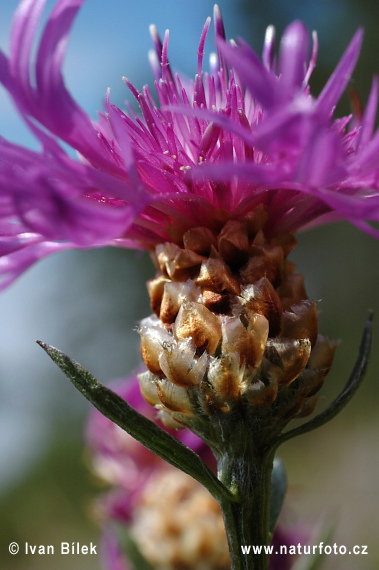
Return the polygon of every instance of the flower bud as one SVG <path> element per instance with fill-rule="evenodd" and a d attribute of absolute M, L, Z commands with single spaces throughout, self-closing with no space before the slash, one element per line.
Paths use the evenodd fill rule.
<path fill-rule="evenodd" d="M 294 274 L 294 266 L 286 258 L 297 241 L 290 235 L 268 241 L 260 225 L 265 218 L 263 207 L 257 209 L 256 215 L 242 221 L 227 219 L 226 212 L 220 211 L 212 229 L 201 227 L 189 229 L 183 236 L 184 250 L 174 243 L 165 243 L 156 248 L 156 263 L 160 273 L 148 284 L 152 307 L 156 315 L 142 321 L 140 327 L 142 355 L 149 371 L 140 376 L 141 390 L 146 400 L 157 408 L 162 419 L 167 425 L 178 427 L 188 426 L 211 441 L 217 431 L 221 430 L 219 437 L 226 442 L 224 423 L 229 417 L 232 424 L 241 415 L 263 438 L 281 430 L 291 418 L 307 415 L 317 402 L 317 394 L 332 363 L 336 344 L 318 334 L 316 303 L 307 299 L 302 276 Z M 214 227 L 222 227 L 217 236 Z"/>

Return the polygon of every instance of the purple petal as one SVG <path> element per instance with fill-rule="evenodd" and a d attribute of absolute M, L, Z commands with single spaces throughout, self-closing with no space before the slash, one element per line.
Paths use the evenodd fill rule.
<path fill-rule="evenodd" d="M 276 166 L 272 165 L 248 163 L 236 163 L 232 161 L 228 162 L 224 162 L 200 166 L 191 170 L 190 176 L 194 180 L 212 179 L 214 181 L 227 181 L 232 179 L 236 176 L 249 183 L 253 187 L 259 187 L 263 185 L 266 189 L 272 186 L 276 186 L 283 176 L 283 171 Z M 230 208 L 233 212 L 232 204 Z"/>
<path fill-rule="evenodd" d="M 196 117 L 210 123 L 214 123 L 222 127 L 227 131 L 235 134 L 248 145 L 252 145 L 255 141 L 252 136 L 250 130 L 248 129 L 239 122 L 234 121 L 229 117 L 223 114 L 203 109 L 194 109 L 185 105 L 170 105 L 166 108 L 176 115 L 185 115 L 191 117 Z"/>
<path fill-rule="evenodd" d="M 17 77 L 21 87 L 25 94 L 27 99 L 33 100 L 33 92 L 30 82 L 30 61 L 32 46 L 35 35 L 35 30 L 38 25 L 46 0 L 23 0 L 19 5 L 15 13 L 14 19 L 11 31 L 10 42 L 11 49 L 10 70 L 12 76 Z"/>
<path fill-rule="evenodd" d="M 316 128 L 313 129 L 312 137 L 309 137 L 309 142 L 303 153 L 300 155 L 300 159 L 296 166 L 296 172 L 294 176 L 294 181 L 308 187 L 315 187 L 313 188 L 323 187 L 334 183 L 336 181 L 332 178 L 336 165 L 342 164 L 342 150 L 337 132 L 331 131 L 327 131 L 323 128 Z M 340 172 L 338 172 L 338 179 L 344 175 Z"/>
<path fill-rule="evenodd" d="M 4 61 L 0 62 L 0 79 L 10 92 L 24 117 L 33 117 L 54 134 L 75 148 L 90 161 L 102 164 L 105 170 L 109 162 L 104 161 L 102 148 L 91 120 L 74 101 L 65 87 L 61 72 L 62 62 L 72 21 L 84 0 L 59 0 L 47 22 L 39 47 L 36 66 L 36 78 L 37 88 L 32 87 L 30 75 L 31 55 L 32 45 L 45 0 L 25 0 L 20 5 L 15 15 L 11 36 L 11 48 L 8 71 Z"/>
<path fill-rule="evenodd" d="M 105 570 L 131 570 L 130 566 L 126 560 L 123 554 L 116 534 L 112 533 L 110 529 L 107 529 L 103 534 L 101 542 L 101 555 L 102 565 Z"/>
<path fill-rule="evenodd" d="M 359 29 L 354 36 L 333 73 L 317 99 L 316 107 L 318 111 L 326 114 L 330 113 L 338 101 L 345 89 L 350 79 L 358 58 L 363 38 L 363 30 Z"/>
<path fill-rule="evenodd" d="M 223 78 L 226 83 L 228 81 L 229 73 L 227 62 L 223 54 L 218 45 L 218 39 L 224 42 L 226 37 L 224 25 L 220 8 L 217 4 L 215 4 L 213 13 L 215 34 L 217 50 L 218 54 L 217 65 L 217 69 L 223 71 Z"/>
<path fill-rule="evenodd" d="M 56 5 L 46 25 L 41 39 L 37 56 L 36 67 L 36 80 L 39 93 L 42 99 L 50 99 L 52 94 L 58 93 L 63 89 L 63 82 L 61 72 L 60 72 L 67 46 L 69 32 L 79 9 L 84 0 L 61 0 Z"/>
<path fill-rule="evenodd" d="M 237 73 L 244 85 L 261 104 L 264 108 L 269 109 L 276 103 L 278 96 L 278 83 L 276 78 L 268 72 L 255 53 L 243 40 L 239 40 L 239 47 L 233 47 L 229 45 L 224 41 L 218 40 L 217 44 L 219 49 L 230 65 Z"/>
<path fill-rule="evenodd" d="M 209 24 L 208 19 L 201 35 L 197 59 L 198 73 L 193 82 L 173 76 L 168 65 L 168 32 L 162 43 L 155 28 L 151 28 L 155 51 L 153 71 L 158 79 L 156 88 L 160 109 L 147 86 L 140 92 L 125 80 L 139 106 L 139 111 L 122 111 L 112 104 L 108 91 L 105 111 L 95 125 L 73 99 L 65 86 L 62 74 L 63 60 L 72 23 L 83 0 L 58 0 L 44 27 L 33 65 L 34 44 L 45 0 L 24 0 L 17 9 L 12 29 L 10 59 L 0 52 L 0 80 L 10 93 L 28 127 L 40 141 L 43 151 L 38 154 L 0 140 L 0 231 L 5 281 L 11 280 L 34 261 L 54 250 L 69 247 L 99 247 L 106 244 L 149 249 L 175 235 L 178 243 L 184 231 L 195 225 L 212 225 L 215 211 L 221 209 L 238 218 L 245 216 L 260 203 L 264 203 L 268 213 L 267 231 L 273 236 L 336 217 L 343 217 L 372 234 L 369 222 L 378 220 L 378 172 L 379 131 L 373 136 L 379 86 L 375 79 L 363 119 L 352 124 L 348 116 L 338 121 L 332 119 L 333 110 L 353 71 L 361 45 L 362 31 L 358 31 L 317 101 L 311 96 L 308 81 L 316 62 L 317 40 L 314 34 L 312 56 L 308 65 L 308 33 L 301 23 L 293 22 L 284 33 L 276 66 L 272 28 L 266 35 L 262 61 L 245 42 L 227 44 L 220 9 L 215 5 L 214 13 L 218 62 L 213 61 L 212 75 L 203 74 L 202 65 L 204 43 Z M 58 138 L 78 151 L 79 162 L 69 158 L 61 147 Z"/>
<path fill-rule="evenodd" d="M 199 76 L 202 72 L 202 64 L 203 60 L 205 43 L 208 31 L 209 31 L 210 24 L 211 22 L 211 18 L 209 17 L 206 21 L 202 32 L 199 44 L 198 53 L 198 58 L 197 73 Z"/>
<path fill-rule="evenodd" d="M 0 290 L 1 290 L 7 287 L 18 277 L 28 269 L 34 263 L 47 256 L 62 251 L 75 248 L 75 244 L 69 243 L 61 243 L 61 244 L 45 241 L 39 243 L 35 243 L 36 239 L 33 236 L 30 240 L 30 245 L 23 244 L 21 249 L 2 256 L 0 259 Z"/>
<path fill-rule="evenodd" d="M 300 21 L 295 21 L 287 27 L 282 37 L 279 55 L 279 70 L 281 74 L 281 79 L 284 84 L 292 88 L 298 88 L 302 85 L 307 67 L 309 47 L 309 35 L 305 26 Z"/>
<path fill-rule="evenodd" d="M 305 76 L 303 86 L 307 86 L 311 75 L 316 65 L 317 56 L 318 50 L 318 39 L 317 32 L 313 30 L 312 34 L 313 46 L 311 59 Z"/>
<path fill-rule="evenodd" d="M 373 135 L 377 111 L 378 99 L 378 77 L 374 76 L 372 83 L 372 86 L 369 97 L 367 105 L 364 113 L 361 125 L 360 131 L 357 142 L 357 147 L 365 147 L 370 141 Z"/>

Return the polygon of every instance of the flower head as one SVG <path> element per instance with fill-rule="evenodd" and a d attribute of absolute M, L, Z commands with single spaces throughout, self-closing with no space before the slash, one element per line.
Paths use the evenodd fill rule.
<path fill-rule="evenodd" d="M 261 206 L 266 214 L 263 229 L 266 237 L 280 236 L 330 219 L 345 218 L 370 233 L 376 233 L 368 222 L 379 221 L 378 160 L 379 134 L 373 134 L 378 91 L 375 79 L 365 113 L 361 117 L 334 119 L 333 111 L 352 74 L 360 48 L 362 32 L 357 32 L 329 80 L 317 98 L 311 95 L 308 82 L 316 61 L 317 39 L 313 37 L 313 52 L 309 59 L 309 33 L 299 21 L 291 24 L 284 33 L 277 58 L 274 51 L 274 29 L 268 28 L 261 60 L 244 41 L 226 43 L 220 11 L 216 5 L 214 16 L 217 53 L 211 55 L 209 72 L 203 72 L 203 47 L 211 20 L 206 21 L 200 40 L 195 81 L 188 81 L 173 73 L 168 61 L 168 32 L 162 42 L 154 26 L 150 28 L 155 49 L 150 55 L 158 103 L 147 85 L 141 92 L 124 79 L 139 105 L 139 113 L 119 109 L 112 103 L 108 91 L 105 110 L 94 123 L 72 98 L 64 83 L 61 70 L 71 25 L 83 0 L 58 0 L 44 28 L 34 62 L 32 49 L 45 0 L 22 0 L 14 17 L 9 58 L 0 52 L 0 80 L 11 95 L 22 116 L 41 144 L 41 153 L 33 152 L 1 139 L 0 194 L 2 202 L 0 268 L 4 287 L 40 257 L 68 248 L 88 248 L 112 245 L 152 250 L 156 245 L 169 241 L 181 246 L 185 232 L 200 226 L 219 232 L 228 220 L 242 220 Z M 71 158 L 62 148 L 60 140 L 76 150 L 79 159 Z"/>

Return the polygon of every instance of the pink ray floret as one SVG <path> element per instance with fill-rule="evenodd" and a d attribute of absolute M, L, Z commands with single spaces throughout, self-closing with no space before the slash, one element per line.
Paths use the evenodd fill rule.
<path fill-rule="evenodd" d="M 285 31 L 276 55 L 274 28 L 268 28 L 261 58 L 242 40 L 227 42 L 219 7 L 214 8 L 216 54 L 211 54 L 209 72 L 203 72 L 204 45 L 210 22 L 208 18 L 201 34 L 195 79 L 191 81 L 173 73 L 168 58 L 168 31 L 162 42 L 155 27 L 150 28 L 154 49 L 149 55 L 154 77 L 155 98 L 147 85 L 140 91 L 124 79 L 139 106 L 139 113 L 116 108 L 107 93 L 105 109 L 95 123 L 72 98 L 62 78 L 62 65 L 72 23 L 83 0 L 58 0 L 41 34 L 34 59 L 33 55 L 38 26 L 46 0 L 23 0 L 16 11 L 12 27 L 9 58 L 0 51 L 0 81 L 9 92 L 21 115 L 40 143 L 41 152 L 34 152 L 1 139 L 0 178 L 0 265 L 1 287 L 6 286 L 32 264 L 46 255 L 68 248 L 97 248 L 107 245 L 152 250 L 157 244 L 169 241 L 181 244 L 183 233 L 192 227 L 207 226 L 217 232 L 228 219 L 241 220 L 262 203 L 268 215 L 263 231 L 270 238 L 336 219 L 345 219 L 372 235 L 379 235 L 372 223 L 379 222 L 379 132 L 374 129 L 379 86 L 375 77 L 365 112 L 360 117 L 334 118 L 334 109 L 350 79 L 358 58 L 363 34 L 358 30 L 319 96 L 312 96 L 308 82 L 317 58 L 317 37 L 313 33 L 313 49 L 310 54 L 310 35 L 301 22 L 292 22 Z M 78 158 L 74 159 L 63 150 L 62 142 L 76 150 Z"/>

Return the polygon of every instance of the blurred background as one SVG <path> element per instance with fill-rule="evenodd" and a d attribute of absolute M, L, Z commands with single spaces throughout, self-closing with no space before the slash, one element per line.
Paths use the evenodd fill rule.
<path fill-rule="evenodd" d="M 9 569 L 100 569 L 100 559 L 81 557 L 38 557 L 8 555 L 8 543 L 56 544 L 62 541 L 99 542 L 99 532 L 90 515 L 91 501 L 98 491 L 90 472 L 88 459 L 84 453 L 82 431 L 90 407 L 33 341 L 37 338 L 63 349 L 104 381 L 128 374 L 139 363 L 139 337 L 134 330 L 136 323 L 150 312 L 144 282 L 154 274 L 148 256 L 106 248 L 100 251 L 63 253 L 36 265 L 0 296 L 1 327 L 0 332 L 0 566 Z M 379 328 L 376 322 L 371 364 L 363 387 L 344 412 L 329 425 L 284 445 L 281 452 L 289 475 L 288 516 L 294 520 L 317 525 L 323 521 L 336 520 L 334 542 L 348 546 L 368 545 L 368 556 L 330 556 L 323 565 L 324 569 L 373 570 L 379 567 L 378 533 L 379 529 L 379 427 L 378 412 Z M 154 22 L 163 36 L 165 28 L 170 28 L 169 54 L 172 66 L 192 77 L 196 71 L 198 41 L 206 17 L 213 14 L 212 0 L 145 0 L 141 3 L 130 0 L 87 0 L 74 24 L 65 65 L 66 82 L 74 96 L 93 119 L 102 105 L 107 87 L 111 86 L 111 100 L 122 107 L 125 99 L 132 100 L 121 79 L 124 74 L 139 88 L 152 80 L 146 54 L 151 47 L 148 25 Z M 342 341 L 318 407 L 325 405 L 340 391 L 352 368 L 361 333 L 369 308 L 379 316 L 379 243 L 343 222 L 333 226 L 316 229 L 299 236 L 299 245 L 291 257 L 305 277 L 309 296 L 319 300 L 320 332 Z M 360 61 L 354 74 L 354 86 L 366 103 L 372 75 L 378 72 L 379 39 L 377 34 L 379 11 L 376 2 L 365 0 L 267 0 L 263 2 L 243 0 L 220 0 L 228 37 L 243 36 L 260 53 L 266 26 L 274 23 L 279 35 L 292 19 L 301 19 L 319 34 L 319 56 L 311 84 L 314 92 L 318 93 L 359 25 L 366 29 Z M 34 149 L 37 143 L 23 126 L 5 92 L 0 90 L 0 135 Z M 18 2 L 11 0 L 0 6 L 0 46 L 7 52 L 11 16 Z M 340 105 L 340 113 L 349 113 L 347 96 Z M 206 47 L 208 56 L 212 48 L 212 33 Z M 55 2 L 47 1 L 47 14 Z"/>

